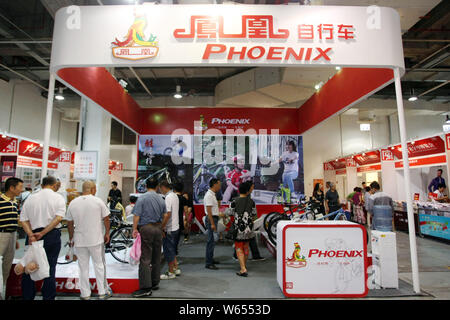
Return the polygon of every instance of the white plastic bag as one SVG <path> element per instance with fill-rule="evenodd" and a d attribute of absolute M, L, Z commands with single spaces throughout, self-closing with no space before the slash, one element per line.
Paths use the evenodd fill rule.
<path fill-rule="evenodd" d="M 30 274 L 31 280 L 36 281 L 41 280 L 49 277 L 49 273 L 50 269 L 45 250 L 43 246 L 44 245 L 44 241 L 42 239 L 41 241 L 37 241 L 33 242 L 30 248 L 28 249 L 32 251 L 33 261 L 37 263 L 39 268 L 38 269 L 38 270 Z"/>

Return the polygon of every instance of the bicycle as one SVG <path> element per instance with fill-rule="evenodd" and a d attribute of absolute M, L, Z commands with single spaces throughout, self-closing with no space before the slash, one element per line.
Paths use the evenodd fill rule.
<path fill-rule="evenodd" d="M 279 221 L 288 220 L 293 220 L 297 222 L 308 220 L 315 220 L 315 216 L 319 214 L 318 211 L 311 202 L 306 203 L 302 203 L 297 205 L 290 205 L 283 207 L 284 213 L 275 212 L 271 213 L 271 217 L 264 217 L 268 218 L 264 223 L 264 227 L 272 244 L 276 244 L 277 225 Z"/>
<path fill-rule="evenodd" d="M 217 178 L 221 170 L 223 169 L 225 178 L 230 170 L 227 165 L 226 161 L 221 162 L 210 167 L 207 166 L 205 162 L 195 167 L 194 170 L 195 173 L 193 179 L 193 195 L 195 203 L 199 203 L 209 189 L 209 181 L 213 178 Z"/>
<path fill-rule="evenodd" d="M 143 177 L 138 178 L 135 185 L 136 189 L 138 193 L 144 193 L 147 191 L 146 182 L 148 179 L 155 178 L 159 181 L 163 179 L 163 178 L 169 182 L 170 184 L 171 182 L 170 173 L 168 168 L 166 167 L 165 167 L 151 174 L 145 178 Z"/>
<path fill-rule="evenodd" d="M 118 261 L 122 263 L 128 263 L 129 252 L 134 242 L 132 235 L 133 229 L 132 225 L 127 223 L 123 221 L 122 216 L 122 210 L 110 209 L 110 240 L 108 244 L 105 244 L 105 253 L 109 253 Z M 76 260 L 68 260 L 67 255 L 65 260 L 56 262 L 59 264 L 68 264 Z M 68 247 L 71 245 L 67 242 L 63 247 Z M 60 229 L 67 228 L 67 225 L 63 225 Z"/>

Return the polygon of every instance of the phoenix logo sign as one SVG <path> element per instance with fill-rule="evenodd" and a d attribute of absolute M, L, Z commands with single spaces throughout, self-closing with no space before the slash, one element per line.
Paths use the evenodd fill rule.
<path fill-rule="evenodd" d="M 114 57 L 124 59 L 133 60 L 137 60 L 151 58 L 157 56 L 159 50 L 158 46 L 157 37 L 151 34 L 146 41 L 144 31 L 147 27 L 147 20 L 145 14 L 137 13 L 135 9 L 134 14 L 135 18 L 133 23 L 129 29 L 124 41 L 120 41 L 116 38 L 112 43 L 115 47 L 112 48 L 112 53 Z"/>

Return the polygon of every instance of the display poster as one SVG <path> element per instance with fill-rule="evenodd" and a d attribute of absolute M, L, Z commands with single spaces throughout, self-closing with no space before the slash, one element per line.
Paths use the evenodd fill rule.
<path fill-rule="evenodd" d="M 157 181 L 167 180 L 172 183 L 178 182 L 182 182 L 184 186 L 184 191 L 192 194 L 193 187 L 192 176 L 193 151 L 192 142 L 192 136 L 188 135 L 139 135 L 138 158 L 138 169 L 136 184 L 136 192 L 141 193 L 146 192 L 146 180 L 152 178 L 159 180 Z"/>
<path fill-rule="evenodd" d="M 419 214 L 420 232 L 425 235 L 428 235 L 445 239 L 450 240 L 450 233 L 449 226 L 450 218 L 445 216 L 439 216 L 424 214 Z"/>
<path fill-rule="evenodd" d="M 136 187 L 138 192 L 145 192 L 145 180 L 153 176 L 159 180 L 183 181 L 185 187 L 185 191 L 192 194 L 194 203 L 201 204 L 205 195 L 209 188 L 209 182 L 213 177 L 221 180 L 221 190 L 216 196 L 225 204 L 238 195 L 239 184 L 251 179 L 255 184 L 252 197 L 257 204 L 277 204 L 284 188 L 284 198 L 288 192 L 291 202 L 296 201 L 304 196 L 303 163 L 303 153 L 302 138 L 298 136 L 276 135 L 233 135 L 223 136 L 197 135 L 193 136 L 189 135 L 141 135 L 139 139 L 138 176 Z"/>
<path fill-rule="evenodd" d="M 74 165 L 74 179 L 87 180 L 96 180 L 97 176 L 97 151 L 81 151 L 75 152 Z"/>
<path fill-rule="evenodd" d="M 15 176 L 17 161 L 17 156 L 1 156 L 1 182 L 3 182 L 7 179 Z"/>

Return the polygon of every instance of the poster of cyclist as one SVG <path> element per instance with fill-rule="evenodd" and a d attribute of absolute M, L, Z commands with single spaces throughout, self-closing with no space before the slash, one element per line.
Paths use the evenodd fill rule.
<path fill-rule="evenodd" d="M 255 136 L 228 136 L 224 137 L 206 136 L 194 136 L 194 145 L 193 197 L 196 204 L 203 204 L 203 198 L 209 187 L 209 181 L 213 178 L 219 178 L 223 187 L 217 196 L 224 205 L 239 194 L 238 190 L 241 183 L 250 180 L 254 181 L 254 189 L 252 196 L 256 204 L 275 204 L 279 202 L 297 202 L 303 195 L 304 191 L 303 168 L 303 153 L 302 138 L 298 136 L 280 136 L 276 135 Z"/>
<path fill-rule="evenodd" d="M 138 158 L 138 177 L 136 181 L 136 192 L 141 193 L 147 192 L 145 183 L 147 178 L 156 178 L 158 181 L 167 180 L 172 183 L 179 181 L 183 181 L 185 191 L 191 193 L 192 191 L 192 157 L 193 153 L 192 140 L 192 136 L 188 135 L 173 136 L 169 135 L 139 135 Z"/>

